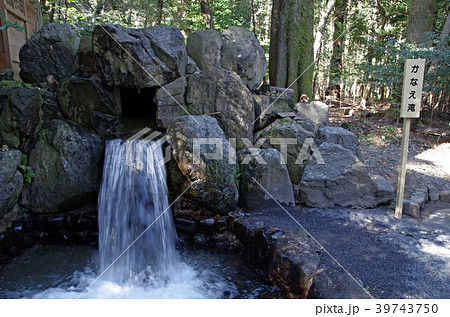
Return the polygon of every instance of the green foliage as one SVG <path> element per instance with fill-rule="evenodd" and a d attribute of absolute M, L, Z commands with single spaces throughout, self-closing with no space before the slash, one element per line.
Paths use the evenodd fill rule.
<path fill-rule="evenodd" d="M 20 81 L 8 80 L 2 80 L 4 81 L 0 81 L 0 88 L 8 87 L 9 88 L 21 88 L 34 89 L 38 89 L 30 84 Z"/>
<path fill-rule="evenodd" d="M 388 125 L 386 125 L 381 127 L 381 132 L 384 134 L 394 134 L 396 132 L 395 127 Z"/>
<path fill-rule="evenodd" d="M 239 170 L 237 167 L 234 174 L 234 183 L 236 187 L 239 191 L 240 188 L 241 174 L 240 172 L 239 174 Z"/>
<path fill-rule="evenodd" d="M 27 165 L 28 163 L 28 158 L 26 154 L 22 154 L 21 164 L 18 166 L 18 170 L 22 173 L 25 185 L 27 185 L 31 184 L 33 177 L 34 179 L 35 174 L 31 167 Z"/>
<path fill-rule="evenodd" d="M 351 123 L 349 123 L 345 122 L 341 124 L 341 127 L 347 130 L 351 131 L 356 129 L 356 126 Z"/>
<path fill-rule="evenodd" d="M 399 103 L 401 96 L 404 63 L 406 59 L 421 58 L 426 60 L 426 69 L 424 83 L 424 91 L 436 93 L 443 91 L 448 91 L 450 87 L 450 48 L 445 43 L 449 40 L 440 41 L 438 33 L 433 33 L 428 35 L 429 39 L 427 43 L 419 45 L 411 44 L 391 38 L 383 42 L 377 42 L 373 41 L 368 43 L 370 48 L 367 60 L 357 65 L 355 74 L 363 84 L 371 84 L 373 88 L 386 87 L 391 89 L 393 93 L 391 102 L 395 104 Z M 434 63 L 434 67 L 429 67 Z"/>
<path fill-rule="evenodd" d="M 0 27 L 0 31 L 6 30 L 9 28 L 14 28 L 18 31 L 21 32 L 25 31 L 25 28 L 19 25 L 20 24 L 16 21 L 13 22 L 7 19 L 1 14 L 0 15 L 0 20 L 2 21 L 2 25 Z"/>

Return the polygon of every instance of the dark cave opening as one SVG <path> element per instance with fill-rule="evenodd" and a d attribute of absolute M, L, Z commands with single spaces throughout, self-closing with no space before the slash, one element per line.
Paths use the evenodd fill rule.
<path fill-rule="evenodd" d="M 122 113 L 122 118 L 125 119 L 152 120 L 156 120 L 157 106 L 155 102 L 153 101 L 158 87 L 152 87 L 150 88 L 121 88 L 120 93 L 121 97 Z"/>

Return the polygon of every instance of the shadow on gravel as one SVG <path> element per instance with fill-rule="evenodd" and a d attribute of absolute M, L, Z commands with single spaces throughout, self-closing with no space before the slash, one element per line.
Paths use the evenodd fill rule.
<path fill-rule="evenodd" d="M 343 207 L 326 209 L 304 208 L 287 208 L 290 214 L 349 272 L 376 298 L 450 298 L 450 204 L 437 203 L 433 210 L 425 212 L 426 217 L 420 221 L 406 217 L 401 220 L 394 218 L 393 212 L 386 209 L 357 210 Z M 267 225 L 277 227 L 284 231 L 298 229 L 298 225 L 281 207 L 253 214 Z M 346 274 L 325 251 L 321 255 L 321 272 L 329 272 L 335 276 L 334 280 L 345 279 L 345 283 L 356 283 L 350 279 L 342 277 Z M 320 281 L 320 272 L 316 279 Z"/>

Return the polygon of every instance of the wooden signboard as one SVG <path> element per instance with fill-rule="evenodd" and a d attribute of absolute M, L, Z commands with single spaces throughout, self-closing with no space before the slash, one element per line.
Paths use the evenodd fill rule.
<path fill-rule="evenodd" d="M 400 117 L 404 118 L 403 129 L 403 134 L 401 154 L 399 171 L 395 213 L 396 218 L 401 219 L 404 196 L 404 192 L 406 173 L 407 158 L 411 120 L 413 118 L 419 118 L 420 114 L 421 102 L 425 64 L 425 60 L 421 59 L 408 59 L 405 63 L 403 84 L 402 101 Z"/>
<path fill-rule="evenodd" d="M 421 95 L 423 86 L 423 82 L 425 65 L 425 59 L 408 59 L 405 63 L 405 67 L 403 85 L 402 99 L 401 110 L 401 118 L 419 118 L 420 114 L 421 104 Z"/>

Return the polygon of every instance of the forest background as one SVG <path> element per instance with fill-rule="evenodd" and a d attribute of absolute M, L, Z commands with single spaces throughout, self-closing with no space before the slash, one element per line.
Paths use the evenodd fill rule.
<path fill-rule="evenodd" d="M 445 0 L 240 0 L 40 0 L 44 22 L 70 23 L 81 36 L 90 34 L 94 25 L 102 23 L 120 24 L 127 27 L 140 28 L 161 24 L 179 27 L 185 36 L 199 29 L 214 29 L 221 31 L 230 26 L 241 26 L 253 32 L 265 50 L 268 59 L 267 80 L 272 85 L 293 88 L 297 96 L 304 94 L 313 99 L 349 99 L 363 110 L 371 103 L 383 102 L 388 104 L 394 115 L 398 113 L 401 96 L 402 77 L 404 60 L 408 58 L 425 58 L 427 63 L 423 100 L 423 107 L 432 112 L 449 112 L 450 60 L 449 38 L 450 28 L 450 3 Z"/>

